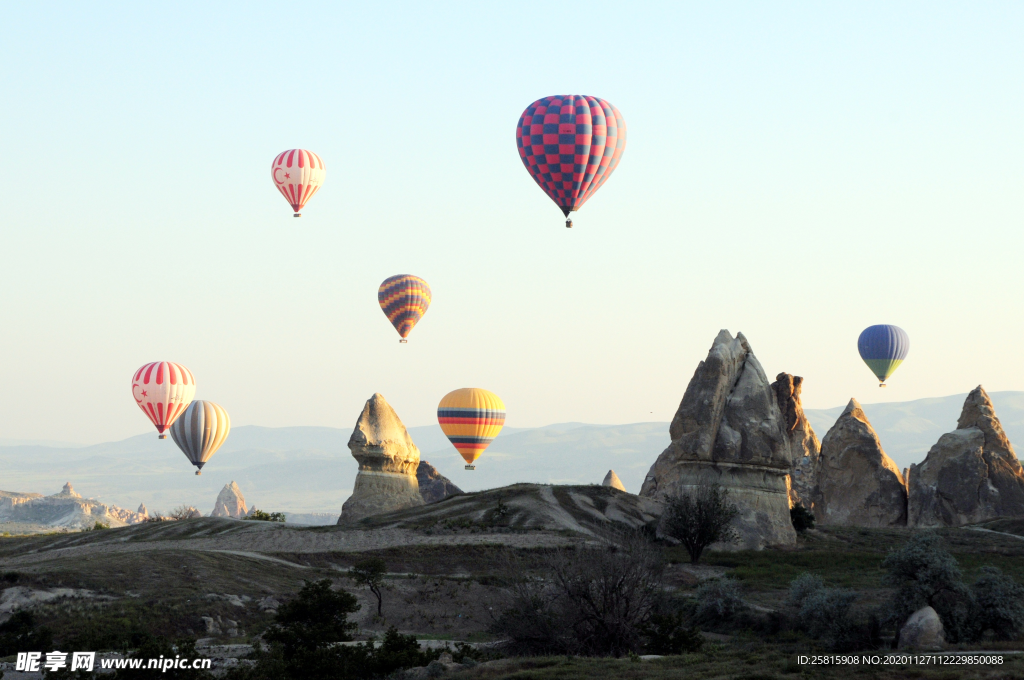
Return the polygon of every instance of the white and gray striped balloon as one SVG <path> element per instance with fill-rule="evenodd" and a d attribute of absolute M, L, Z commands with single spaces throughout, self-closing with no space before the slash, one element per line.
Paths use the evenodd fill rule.
<path fill-rule="evenodd" d="M 200 475 L 202 468 L 225 441 L 230 431 L 230 419 L 226 411 L 219 405 L 209 401 L 194 400 L 169 429 L 172 439 L 197 469 L 196 475 Z"/>

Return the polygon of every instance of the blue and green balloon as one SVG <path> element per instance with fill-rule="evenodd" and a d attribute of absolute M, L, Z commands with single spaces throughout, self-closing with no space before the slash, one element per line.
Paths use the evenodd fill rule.
<path fill-rule="evenodd" d="M 880 386 L 884 386 L 884 382 L 896 370 L 906 357 L 909 351 L 909 337 L 905 331 L 894 325 L 883 324 L 868 327 L 860 335 L 858 341 L 858 349 L 861 357 L 871 370 L 879 378 Z"/>

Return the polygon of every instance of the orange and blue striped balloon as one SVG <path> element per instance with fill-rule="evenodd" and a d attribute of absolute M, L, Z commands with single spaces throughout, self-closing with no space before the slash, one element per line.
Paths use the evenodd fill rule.
<path fill-rule="evenodd" d="M 398 275 L 387 278 L 380 286 L 378 292 L 378 300 L 382 310 L 400 335 L 400 342 L 407 342 L 406 338 L 428 309 L 432 299 L 429 285 L 421 278 L 411 275 Z"/>
<path fill-rule="evenodd" d="M 466 461 L 466 469 L 474 469 L 472 464 L 483 452 L 502 429 L 506 415 L 504 402 L 496 395 L 484 389 L 474 388 L 462 388 L 449 393 L 440 402 L 438 408 L 438 421 L 444 433 Z"/>

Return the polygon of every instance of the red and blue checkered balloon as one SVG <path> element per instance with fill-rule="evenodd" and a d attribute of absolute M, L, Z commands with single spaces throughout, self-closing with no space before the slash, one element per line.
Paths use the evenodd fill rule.
<path fill-rule="evenodd" d="M 521 116 L 516 133 L 518 150 L 526 169 L 541 188 L 562 210 L 567 218 L 570 211 L 577 211 L 607 180 L 618 164 L 626 145 L 626 126 L 621 114 L 611 103 L 596 97 L 579 95 L 558 95 L 541 98 L 528 106 Z"/>

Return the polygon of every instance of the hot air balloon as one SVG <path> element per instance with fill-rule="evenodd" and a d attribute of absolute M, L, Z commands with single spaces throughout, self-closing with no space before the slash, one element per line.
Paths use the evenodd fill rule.
<path fill-rule="evenodd" d="M 501 430 L 505 419 L 505 405 L 497 395 L 484 389 L 474 388 L 462 388 L 449 393 L 440 401 L 438 408 L 438 421 L 444 433 L 466 461 L 465 470 L 475 470 L 473 462 L 477 459 Z"/>
<path fill-rule="evenodd" d="M 526 108 L 519 121 L 516 132 L 517 146 L 526 169 L 541 188 L 562 210 L 566 218 L 566 228 L 572 228 L 569 212 L 578 210 L 607 180 L 618 164 L 626 145 L 626 126 L 621 114 L 611 103 L 596 97 L 579 95 L 558 95 L 539 99 Z"/>
<path fill-rule="evenodd" d="M 880 382 L 880 387 L 885 387 L 884 382 L 896 369 L 906 357 L 909 351 L 909 338 L 906 332 L 894 325 L 883 324 L 870 326 L 861 333 L 858 340 L 858 349 L 861 357 L 871 370 L 878 378 Z"/>
<path fill-rule="evenodd" d="M 170 428 L 170 433 L 173 440 L 191 462 L 198 468 L 195 474 L 200 475 L 203 467 L 224 442 L 230 432 L 230 420 L 226 411 L 219 405 L 209 401 L 196 400 L 192 402 L 182 415 Z"/>
<path fill-rule="evenodd" d="M 272 177 L 275 185 L 294 210 L 294 217 L 301 217 L 300 212 L 306 203 L 321 188 L 325 175 L 325 165 L 318 155 L 310 151 L 302 149 L 290 149 L 279 154 L 272 163 Z"/>
<path fill-rule="evenodd" d="M 398 275 L 387 278 L 378 288 L 378 302 L 388 319 L 401 336 L 400 343 L 406 343 L 408 335 L 428 309 L 432 299 L 429 285 L 421 278 L 411 275 Z"/>
<path fill-rule="evenodd" d="M 191 403 L 195 393 L 195 381 L 190 371 L 182 365 L 171 362 L 151 362 L 141 367 L 133 377 L 132 392 L 138 405 L 158 430 L 160 439 L 166 439 L 165 431 Z"/>

